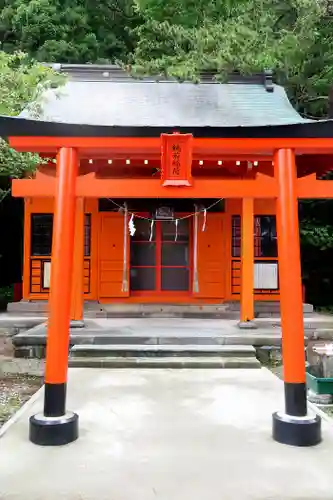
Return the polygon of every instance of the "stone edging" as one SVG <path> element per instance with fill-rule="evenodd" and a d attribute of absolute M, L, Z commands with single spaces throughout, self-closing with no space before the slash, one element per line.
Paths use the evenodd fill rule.
<path fill-rule="evenodd" d="M 333 425 L 333 419 L 323 411 L 315 404 L 308 401 L 308 407 L 309 407 L 318 415 L 325 421 L 329 423 L 332 427 Z M 330 429 L 331 432 L 333 429 Z"/>
<path fill-rule="evenodd" d="M 38 389 L 28 400 L 21 406 L 17 412 L 15 412 L 13 416 L 6 422 L 3 425 L 0 429 L 0 440 L 13 424 L 15 424 L 24 413 L 36 402 L 44 388 L 44 385 Z"/>

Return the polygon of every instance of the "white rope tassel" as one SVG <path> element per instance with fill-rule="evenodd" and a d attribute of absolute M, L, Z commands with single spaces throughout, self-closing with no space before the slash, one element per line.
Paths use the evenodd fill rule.
<path fill-rule="evenodd" d="M 205 207 L 203 214 L 204 212 L 204 218 L 202 228 L 202 232 L 204 232 L 206 228 L 207 216 L 207 210 Z"/>
<path fill-rule="evenodd" d="M 151 242 L 153 238 L 154 223 L 155 223 L 154 219 L 151 220 L 150 229 L 150 234 L 149 241 Z"/>
<path fill-rule="evenodd" d="M 193 253 L 194 251 L 193 260 L 193 265 L 194 269 L 193 276 L 193 292 L 198 294 L 199 290 L 198 271 L 197 267 L 198 245 L 198 219 L 197 206 L 195 206 L 194 225 L 194 240 Z"/>
<path fill-rule="evenodd" d="M 135 225 L 134 222 L 134 214 L 132 214 L 128 225 L 130 234 L 131 236 L 135 236 L 134 235 L 136 231 Z"/>
<path fill-rule="evenodd" d="M 128 210 L 126 202 L 124 205 L 124 233 L 123 252 L 124 250 L 123 259 L 123 272 L 122 287 L 122 291 L 123 293 L 127 293 L 129 289 L 128 277 L 127 254 L 127 245 L 128 241 L 127 228 Z"/>
<path fill-rule="evenodd" d="M 177 218 L 175 221 L 175 240 L 173 241 L 177 241 L 178 237 L 178 225 L 179 221 Z"/>

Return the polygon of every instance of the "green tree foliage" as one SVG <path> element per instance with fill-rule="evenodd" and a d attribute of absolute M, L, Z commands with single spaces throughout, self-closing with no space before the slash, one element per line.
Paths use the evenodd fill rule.
<path fill-rule="evenodd" d="M 182 79 L 198 80 L 200 73 L 205 70 L 215 71 L 218 79 L 223 79 L 231 72 L 251 73 L 268 69 L 274 69 L 276 80 L 285 86 L 296 108 L 301 112 L 310 116 L 321 116 L 326 113 L 328 90 L 333 81 L 333 19 L 327 14 L 327 0 L 242 0 L 236 1 L 174 0 L 167 2 L 160 0 L 136 0 L 145 22 L 136 29 L 138 40 L 133 59 L 134 63 L 133 70 L 139 73 L 167 74 Z"/>
<path fill-rule="evenodd" d="M 332 306 L 333 278 L 333 226 L 332 222 L 333 204 L 333 200 L 303 200 L 300 204 L 301 236 L 301 246 L 302 260 L 303 278 L 308 290 L 307 296 L 307 300 L 315 304 L 322 306 Z"/>
<path fill-rule="evenodd" d="M 106 61 L 113 62 L 118 59 L 122 60 L 133 48 L 132 29 L 137 26 L 139 19 L 133 8 L 131 0 L 1 0 L 0 5 L 0 41 L 4 51 L 22 50 L 42 62 L 93 63 Z"/>
<path fill-rule="evenodd" d="M 215 72 L 217 79 L 224 80 L 230 72 L 251 73 L 268 69 L 274 70 L 276 81 L 285 87 L 294 106 L 306 117 L 324 117 L 327 113 L 328 94 L 333 82 L 333 9 L 328 9 L 333 0 L 0 0 L 0 48 L 5 52 L 0 52 L 0 114 L 17 115 L 32 100 L 37 114 L 42 91 L 53 83 L 55 76 L 50 70 L 28 59 L 23 52 L 38 61 L 72 63 L 129 62 L 137 74 L 166 74 L 177 78 L 198 81 L 201 72 L 207 70 Z M 314 201 L 301 204 L 301 230 L 303 258 L 307 278 L 323 263 L 323 272 L 326 277 L 333 258 L 333 246 L 332 203 L 328 201 Z M 5 141 L 0 140 L 0 176 L 19 176 L 28 171 L 32 171 L 41 160 L 38 155 L 20 154 L 9 148 Z M 324 281 L 316 271 L 319 291 L 323 288 Z M 328 278 L 330 290 L 333 276 Z"/>
<path fill-rule="evenodd" d="M 144 22 L 136 30 L 138 40 L 133 57 L 133 71 L 139 74 L 151 73 L 198 81 L 201 72 L 207 70 L 215 72 L 217 79 L 224 80 L 230 72 L 237 71 L 245 74 L 270 69 L 274 70 L 274 79 L 285 87 L 291 100 L 298 111 L 306 117 L 327 117 L 328 95 L 333 82 L 333 2 L 326 0 L 171 0 L 167 2 L 160 0 L 136 0 Z M 332 303 L 333 277 L 332 267 L 333 245 L 332 201 L 318 200 L 300 203 L 303 271 L 303 277 L 310 290 L 309 299 L 318 304 Z"/>
<path fill-rule="evenodd" d="M 61 84 L 62 78 L 56 74 L 50 69 L 35 62 L 22 53 L 17 53 L 10 55 L 0 51 L 0 114 L 10 116 L 18 115 L 22 109 L 30 105 L 35 113 L 38 114 L 38 108 L 41 102 L 41 97 L 44 91 L 52 86 Z M 25 172 L 32 172 L 42 160 L 38 155 L 29 153 L 21 154 L 12 149 L 4 139 L 0 139 L 0 176 L 20 177 Z"/>

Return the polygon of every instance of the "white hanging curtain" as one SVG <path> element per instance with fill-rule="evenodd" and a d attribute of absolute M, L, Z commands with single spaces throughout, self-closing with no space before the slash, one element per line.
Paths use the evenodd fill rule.
<path fill-rule="evenodd" d="M 197 206 L 195 205 L 194 225 L 193 252 L 193 292 L 198 294 L 199 290 L 198 270 L 197 266 L 198 260 L 198 215 Z"/>
<path fill-rule="evenodd" d="M 123 272 L 122 287 L 122 291 L 123 293 L 127 293 L 129 289 L 128 274 L 127 256 L 128 254 L 127 248 L 128 244 L 128 237 L 127 233 L 128 229 L 128 210 L 127 203 L 125 203 L 124 206 L 124 228 L 123 257 Z"/>

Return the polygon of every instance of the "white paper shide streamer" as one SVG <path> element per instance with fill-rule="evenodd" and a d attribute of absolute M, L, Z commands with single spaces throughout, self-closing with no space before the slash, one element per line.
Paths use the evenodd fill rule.
<path fill-rule="evenodd" d="M 154 227 L 154 223 L 155 223 L 154 219 L 152 219 L 150 225 L 150 234 L 149 241 L 151 242 L 153 238 Z"/>
<path fill-rule="evenodd" d="M 129 230 L 130 235 L 133 236 L 134 236 L 134 235 L 136 231 L 135 225 L 134 222 L 134 214 L 132 214 L 130 220 L 128 224 Z"/>
<path fill-rule="evenodd" d="M 179 221 L 177 218 L 175 221 L 175 240 L 173 241 L 177 241 L 178 239 L 178 225 Z"/>
<path fill-rule="evenodd" d="M 205 232 L 207 219 L 207 210 L 208 209 L 204 208 L 203 215 L 203 219 L 202 232 Z"/>

